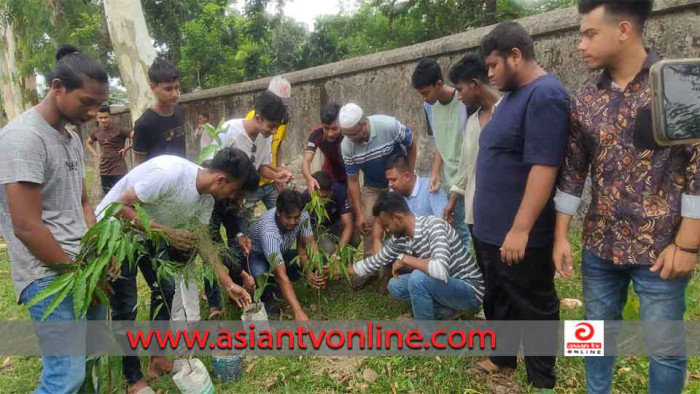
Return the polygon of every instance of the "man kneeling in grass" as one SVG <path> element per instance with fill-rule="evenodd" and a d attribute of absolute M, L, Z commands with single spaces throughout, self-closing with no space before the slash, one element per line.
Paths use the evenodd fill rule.
<path fill-rule="evenodd" d="M 352 275 L 365 276 L 377 271 L 383 267 L 393 263 L 392 272 L 394 276 L 389 282 L 389 293 L 394 298 L 410 302 L 415 320 L 431 320 L 457 312 L 465 312 L 472 316 L 480 309 L 484 292 L 484 283 L 480 269 L 454 229 L 444 220 L 430 216 L 416 216 L 410 210 L 404 198 L 394 193 L 388 193 L 379 198 L 373 208 L 373 214 L 390 237 L 378 254 L 358 262 L 347 271 Z M 410 274 L 396 274 L 403 268 L 414 269 Z"/>
<path fill-rule="evenodd" d="M 277 286 L 270 286 L 265 289 L 261 298 L 264 303 L 268 316 L 273 316 L 279 313 L 279 308 L 275 301 L 275 294 L 278 290 L 291 307 L 297 321 L 306 321 L 308 318 L 298 299 L 291 282 L 300 278 L 302 271 L 306 271 L 306 280 L 313 289 L 320 289 L 325 286 L 326 273 L 317 274 L 309 270 L 304 270 L 308 260 L 305 249 L 308 244 L 311 253 L 319 253 L 311 228 L 310 215 L 304 209 L 303 197 L 299 192 L 288 189 L 278 195 L 276 206 L 262 214 L 259 219 L 252 223 L 249 235 L 252 243 L 248 269 L 255 278 L 271 271 Z M 299 255 L 299 264 L 291 263 L 295 256 Z M 293 249 L 296 240 L 297 250 Z"/>

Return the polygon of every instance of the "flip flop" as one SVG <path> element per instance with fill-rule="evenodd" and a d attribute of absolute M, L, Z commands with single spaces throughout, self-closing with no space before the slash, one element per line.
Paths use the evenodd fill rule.
<path fill-rule="evenodd" d="M 211 312 L 208 317 L 208 320 L 222 320 L 223 315 L 222 311 L 218 310 Z"/>

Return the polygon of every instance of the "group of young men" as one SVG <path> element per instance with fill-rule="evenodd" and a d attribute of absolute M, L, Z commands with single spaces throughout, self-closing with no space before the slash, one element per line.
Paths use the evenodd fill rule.
<path fill-rule="evenodd" d="M 285 136 L 292 88 L 287 81 L 274 77 L 269 88 L 256 96 L 255 107 L 246 118 L 225 121 L 219 150 L 200 166 L 187 160 L 183 108 L 178 106 L 179 76 L 173 65 L 157 59 L 148 72 L 156 103 L 135 122 L 134 132 L 114 126 L 105 102 L 109 78 L 98 63 L 72 46 L 59 49 L 47 96 L 0 131 L 1 234 L 7 240 L 17 300 L 25 304 L 57 277 L 52 264 L 70 262 L 77 255 L 80 239 L 109 202 L 121 202 L 120 217 L 141 224 L 133 206 L 142 204 L 152 222 L 171 238 L 171 246 L 159 251 L 152 244 L 137 264 L 151 289 L 151 319 L 199 319 L 199 306 L 182 278 L 157 278 L 152 259 L 189 262 L 194 250 L 215 267 L 218 281 L 204 284 L 211 319 L 221 317 L 220 285 L 241 309 L 250 304 L 256 276 L 271 274 L 276 284 L 266 288 L 262 298 L 270 315 L 278 314 L 280 298 L 288 303 L 297 322 L 309 319 L 290 282 L 302 277 L 314 288 L 324 288 L 328 275 L 303 269 L 311 254 L 322 248 L 336 258 L 342 245 L 358 245 L 363 236 L 365 257 L 348 269 L 357 288 L 383 270 L 390 296 L 410 303 L 414 319 L 452 318 L 457 313 L 476 314 L 482 307 L 487 321 L 559 320 L 559 301 L 554 284 L 555 271 L 565 278 L 571 276 L 573 262 L 568 230 L 580 203 L 586 177 L 591 176 L 592 199 L 583 224 L 582 276 L 586 319 L 621 320 L 630 280 L 640 300 L 640 318 L 645 321 L 682 321 L 685 308 L 684 294 L 697 260 L 700 237 L 700 144 L 647 150 L 635 146 L 635 133 L 650 125 L 636 124 L 637 113 L 651 103 L 649 68 L 660 56 L 643 45 L 642 35 L 653 1 L 579 0 L 582 17 L 580 51 L 586 66 L 601 73 L 571 98 L 563 85 L 536 62 L 534 42 L 522 25 L 512 22 L 501 23 L 482 39 L 480 53 L 466 55 L 450 68 L 448 85 L 436 60 L 421 59 L 412 75 L 412 85 L 422 98 L 428 131 L 436 146 L 429 178 L 416 175 L 418 140 L 413 131 L 392 116 L 366 114 L 357 104 L 327 104 L 320 109 L 320 123 L 310 133 L 300 169 L 308 189 L 303 193 L 287 188 L 293 174 L 281 165 L 279 148 Z M 84 357 L 45 356 L 39 393 L 75 393 L 84 378 Z M 88 150 L 98 156 L 105 197 L 94 211 L 86 195 L 81 140 L 65 125 L 84 122 L 98 116 L 99 127 L 88 139 Z M 534 332 L 523 332 L 521 337 L 499 337 L 499 345 L 523 346 L 528 383 L 544 392 L 555 386 L 555 357 L 527 354 Z M 651 356 L 648 391 L 679 393 L 685 384 L 686 356 Z M 112 319 L 136 319 L 136 271 L 125 263 L 111 286 Z M 586 358 L 587 390 L 592 393 L 611 392 L 614 356 Z M 316 232 L 305 206 L 314 192 L 325 198 L 328 217 L 323 226 L 336 236 L 337 243 Z M 150 392 L 136 357 L 124 357 L 123 368 L 130 393 Z M 518 367 L 516 356 L 497 356 L 476 362 L 471 372 L 488 374 Z M 227 253 L 201 247 L 202 235 L 193 226 L 206 227 L 206 237 L 222 243 L 221 226 L 226 228 Z M 172 369 L 172 362 L 165 357 L 150 357 L 147 376 L 154 378 Z M 68 298 L 49 316 L 50 320 L 74 319 L 72 303 Z M 205 129 L 209 116 L 201 115 L 197 131 L 201 150 L 214 141 Z M 50 299 L 29 308 L 33 320 L 39 320 L 49 304 Z M 132 146 L 137 166 L 127 173 L 123 157 Z M 312 174 L 312 162 L 319 148 L 323 154 L 322 170 Z M 261 200 L 267 211 L 253 221 L 254 207 Z M 104 318 L 104 310 L 97 306 L 87 318 Z M 91 146 L 100 143 L 99 155 Z M 290 264 L 297 255 L 301 264 Z"/>

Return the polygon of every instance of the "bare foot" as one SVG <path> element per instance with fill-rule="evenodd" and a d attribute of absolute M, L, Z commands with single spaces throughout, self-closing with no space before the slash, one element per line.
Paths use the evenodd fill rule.
<path fill-rule="evenodd" d="M 136 382 L 128 385 L 127 388 L 127 393 L 130 394 L 138 394 L 140 390 L 149 387 L 147 383 L 143 380 L 140 380 Z"/>
<path fill-rule="evenodd" d="M 173 361 L 165 357 L 161 356 L 152 356 L 149 360 L 148 371 L 147 376 L 152 379 L 156 379 L 162 375 L 171 372 L 173 368 Z"/>
<path fill-rule="evenodd" d="M 500 367 L 492 362 L 489 358 L 476 362 L 473 367 L 470 371 L 473 374 L 488 374 L 507 371 L 513 369 L 508 367 Z"/>

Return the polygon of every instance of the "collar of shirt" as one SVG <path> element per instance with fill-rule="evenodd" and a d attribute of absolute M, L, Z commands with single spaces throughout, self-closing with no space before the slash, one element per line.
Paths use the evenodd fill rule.
<path fill-rule="evenodd" d="M 417 196 L 419 192 L 421 185 L 421 177 L 418 176 L 414 174 L 414 179 L 415 179 L 414 183 L 414 187 L 410 197 L 413 198 Z"/>
<path fill-rule="evenodd" d="M 640 72 L 634 77 L 632 81 L 636 80 L 642 75 L 648 74 L 650 67 L 654 64 L 661 60 L 661 58 L 654 50 L 649 48 L 645 48 L 648 54 L 646 59 Z M 616 87 L 611 79 L 609 72 L 606 68 L 599 76 L 597 80 L 596 85 L 598 89 L 610 89 Z M 617 89 L 619 90 L 619 86 Z"/>

